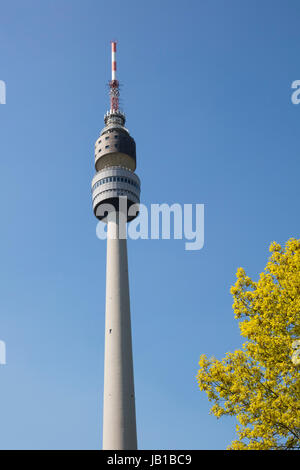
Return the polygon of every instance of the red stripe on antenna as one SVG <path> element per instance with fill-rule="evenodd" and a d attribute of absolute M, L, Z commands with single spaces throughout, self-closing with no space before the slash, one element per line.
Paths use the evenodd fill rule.
<path fill-rule="evenodd" d="M 116 52 L 116 42 L 112 42 L 111 45 L 112 43 L 112 52 Z"/>

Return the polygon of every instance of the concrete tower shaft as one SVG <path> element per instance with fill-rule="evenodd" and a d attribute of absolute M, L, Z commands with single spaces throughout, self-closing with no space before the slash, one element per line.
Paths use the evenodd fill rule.
<path fill-rule="evenodd" d="M 103 449 L 131 449 L 137 449 L 137 441 L 134 384 L 130 310 L 127 252 L 127 240 L 119 238 L 119 221 L 117 216 L 117 220 L 108 220 L 107 259 L 106 282 L 106 311 L 105 334 L 105 360 L 104 383 L 103 430 Z"/>

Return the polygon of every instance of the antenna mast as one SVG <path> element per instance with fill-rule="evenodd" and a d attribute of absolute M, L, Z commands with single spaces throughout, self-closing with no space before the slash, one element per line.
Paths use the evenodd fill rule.
<path fill-rule="evenodd" d="M 116 78 L 117 63 L 116 62 L 116 45 L 117 45 L 116 41 L 111 41 L 111 45 L 112 67 L 112 78 L 110 82 L 109 81 L 110 93 L 110 111 L 113 112 L 118 112 L 119 110 L 119 82 Z"/>

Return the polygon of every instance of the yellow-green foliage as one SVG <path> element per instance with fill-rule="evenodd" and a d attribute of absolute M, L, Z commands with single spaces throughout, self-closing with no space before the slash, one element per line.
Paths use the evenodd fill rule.
<path fill-rule="evenodd" d="M 205 391 L 210 401 L 215 402 L 210 411 L 218 418 L 224 415 L 236 416 L 238 423 L 236 429 L 238 438 L 227 449 L 300 449 L 300 368 L 292 362 L 292 345 L 295 340 L 300 338 L 300 240 L 290 239 L 283 248 L 275 242 L 270 245 L 271 256 L 264 271 L 257 282 L 252 281 L 242 268 L 238 268 L 236 284 L 230 289 L 234 299 L 233 307 L 236 319 L 238 319 L 241 335 L 247 339 L 241 350 L 226 354 L 224 360 L 208 359 L 204 354 L 200 358 L 197 378 L 200 390 Z"/>

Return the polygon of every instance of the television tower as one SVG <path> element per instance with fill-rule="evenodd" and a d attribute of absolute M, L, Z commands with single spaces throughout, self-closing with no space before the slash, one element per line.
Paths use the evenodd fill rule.
<path fill-rule="evenodd" d="M 110 91 L 110 109 L 104 116 L 105 126 L 95 144 L 95 165 L 96 173 L 92 181 L 92 194 L 93 208 L 95 216 L 107 224 L 106 302 L 105 325 L 104 401 L 103 406 L 103 449 L 114 450 L 137 450 L 137 441 L 132 346 L 128 268 L 126 230 L 126 223 L 134 219 L 138 214 L 138 206 L 140 199 L 140 180 L 134 172 L 136 168 L 136 149 L 135 142 L 125 127 L 125 115 L 119 108 L 119 83 L 116 77 L 116 42 L 111 42 L 112 60 L 112 78 L 109 83 Z M 128 216 L 128 211 L 131 207 L 132 215 Z"/>

